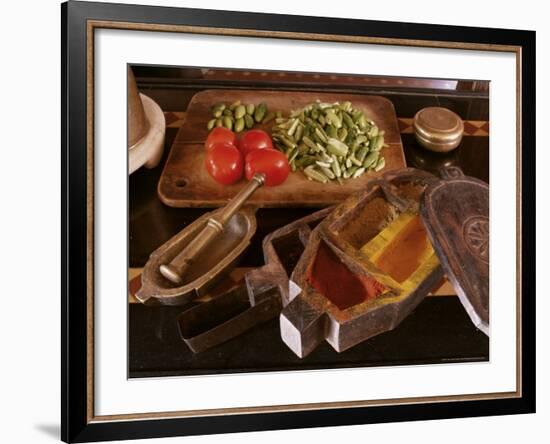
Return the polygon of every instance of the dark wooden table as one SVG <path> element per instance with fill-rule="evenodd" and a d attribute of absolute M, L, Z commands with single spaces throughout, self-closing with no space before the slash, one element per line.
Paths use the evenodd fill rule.
<path fill-rule="evenodd" d="M 435 363 L 483 361 L 489 358 L 489 342 L 487 337 L 473 326 L 456 296 L 427 297 L 408 318 L 394 330 L 375 337 L 341 354 L 336 353 L 328 344 L 324 344 L 307 358 L 300 360 L 280 341 L 278 319 L 265 323 L 236 338 L 202 353 L 194 355 L 178 337 L 175 318 L 186 307 L 151 307 L 129 303 L 129 377 L 139 377 L 257 371 Z M 383 94 L 395 103 L 408 165 L 433 171 L 444 165 L 458 165 L 467 174 L 489 182 L 488 99 L 477 95 L 426 93 L 420 95 L 407 92 Z M 165 151 L 161 165 L 151 170 L 142 168 L 129 177 L 129 263 L 132 268 L 142 268 L 152 251 L 205 212 L 208 209 L 175 209 L 163 205 L 157 197 L 157 183 L 169 150 L 178 128 L 170 123 L 182 115 L 168 112 Z M 443 155 L 428 152 L 417 145 L 410 127 L 412 115 L 426 105 L 444 105 L 457 112 L 467 122 L 467 134 L 459 148 L 449 154 Z M 240 262 L 240 267 L 256 267 L 264 264 L 260 241 L 270 232 L 317 209 L 260 209 L 257 214 L 258 228 L 250 247 Z M 185 98 L 181 109 L 171 109 L 174 103 L 163 98 L 164 89 L 141 87 L 167 111 L 185 111 Z"/>

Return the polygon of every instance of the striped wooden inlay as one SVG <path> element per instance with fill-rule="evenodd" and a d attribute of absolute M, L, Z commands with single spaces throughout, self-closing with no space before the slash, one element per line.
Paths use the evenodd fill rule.
<path fill-rule="evenodd" d="M 467 120 L 464 123 L 464 136 L 474 136 L 489 137 L 489 121 Z M 166 125 L 167 128 L 179 128 L 185 120 L 185 112 L 181 112 L 170 111 L 165 113 Z M 413 134 L 413 118 L 397 118 L 401 134 Z"/>
<path fill-rule="evenodd" d="M 464 123 L 464 136 L 476 136 L 489 137 L 489 122 L 487 121 L 466 120 Z M 413 134 L 413 118 L 398 118 L 399 129 L 402 134 Z"/>

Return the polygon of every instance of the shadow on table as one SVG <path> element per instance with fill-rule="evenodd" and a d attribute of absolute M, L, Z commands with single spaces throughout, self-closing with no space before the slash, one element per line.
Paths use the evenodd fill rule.
<path fill-rule="evenodd" d="M 56 440 L 57 442 L 60 438 L 60 425 L 58 424 L 35 424 L 35 429 L 52 438 Z"/>

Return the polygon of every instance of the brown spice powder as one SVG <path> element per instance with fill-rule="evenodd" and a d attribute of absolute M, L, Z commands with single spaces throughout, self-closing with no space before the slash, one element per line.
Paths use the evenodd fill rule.
<path fill-rule="evenodd" d="M 340 235 L 345 241 L 349 243 L 355 248 L 359 249 L 370 240 L 376 236 L 383 228 L 397 216 L 397 210 L 382 197 L 376 197 L 365 204 L 362 208 L 358 208 L 348 222 L 346 227 L 340 231 Z"/>

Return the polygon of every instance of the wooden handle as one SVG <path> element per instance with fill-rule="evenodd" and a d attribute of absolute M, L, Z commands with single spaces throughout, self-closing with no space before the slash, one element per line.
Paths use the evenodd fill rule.
<path fill-rule="evenodd" d="M 178 285 L 182 283 L 182 279 L 189 268 L 199 256 L 223 231 L 226 224 L 256 190 L 264 184 L 265 180 L 265 174 L 257 173 L 245 187 L 232 199 L 228 202 L 221 212 L 209 218 L 206 225 L 198 235 L 168 264 L 164 264 L 160 266 L 160 271 L 163 276 L 172 282 Z"/>
<path fill-rule="evenodd" d="M 459 167 L 453 166 L 448 166 L 446 167 L 442 167 L 439 171 L 440 176 L 444 179 L 453 179 L 465 177 L 463 172 Z"/>

